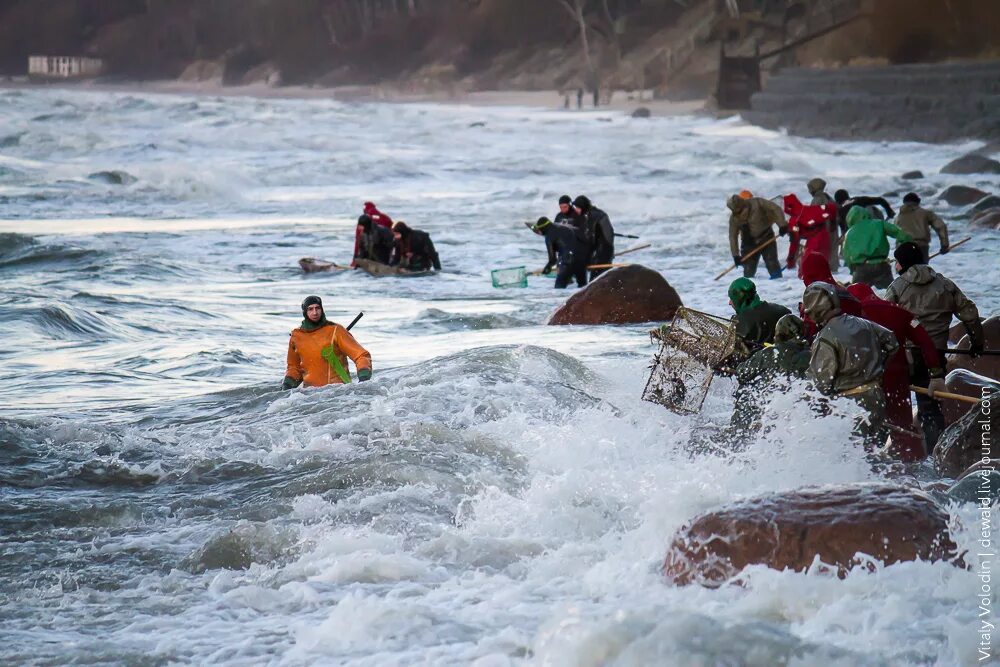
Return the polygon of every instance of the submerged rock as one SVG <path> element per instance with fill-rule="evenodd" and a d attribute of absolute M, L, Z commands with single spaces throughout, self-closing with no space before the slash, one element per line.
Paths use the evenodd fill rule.
<path fill-rule="evenodd" d="M 948 427 L 941 436 L 933 452 L 934 468 L 943 476 L 956 477 L 975 463 L 985 458 L 989 458 L 995 454 L 996 436 L 993 427 L 995 420 L 992 416 L 1000 406 L 1000 393 L 994 393 L 976 405 L 960 419 Z"/>
<path fill-rule="evenodd" d="M 949 162 L 941 169 L 941 173 L 948 174 L 1000 174 L 1000 161 L 975 153 L 970 153 Z"/>
<path fill-rule="evenodd" d="M 939 199 L 941 199 L 953 206 L 964 206 L 975 203 L 990 194 L 973 187 L 957 185 L 952 185 L 947 188 L 939 195 Z"/>
<path fill-rule="evenodd" d="M 618 324 L 660 322 L 671 319 L 682 304 L 680 297 L 674 289 L 660 273 L 640 265 L 631 265 L 610 270 L 581 290 L 572 295 L 563 306 L 558 309 L 549 321 L 548 325 L 591 324 Z"/>
<path fill-rule="evenodd" d="M 975 397 L 979 397 L 1000 391 L 1000 381 L 990 379 L 984 376 L 962 368 L 957 368 L 948 373 L 946 381 L 949 392 Z M 954 400 L 944 400 L 940 401 L 946 424 L 951 424 L 962 418 L 969 410 L 973 408 L 973 404 Z"/>
<path fill-rule="evenodd" d="M 1000 500 L 1000 459 L 988 459 L 979 461 L 964 472 L 958 479 L 944 494 L 947 499 L 965 503 L 981 503 L 985 498 L 992 504 Z"/>
<path fill-rule="evenodd" d="M 987 209 L 978 212 L 974 214 L 969 225 L 976 228 L 1000 230 L 1000 206 Z"/>
<path fill-rule="evenodd" d="M 636 118 L 651 118 L 651 112 L 649 108 L 643 107 L 639 107 L 632 112 L 631 117 Z"/>
<path fill-rule="evenodd" d="M 125 171 L 117 170 L 102 171 L 89 174 L 87 179 L 111 185 L 128 185 L 138 181 L 135 177 Z"/>
<path fill-rule="evenodd" d="M 912 170 L 914 171 L 909 171 L 902 174 L 900 178 L 907 180 L 921 179 L 924 178 L 923 172 L 919 170 Z"/>
<path fill-rule="evenodd" d="M 1000 207 L 1000 196 L 993 195 L 989 195 L 976 202 L 967 212 L 971 214 L 974 214 L 995 208 Z"/>
<path fill-rule="evenodd" d="M 889 485 L 853 485 L 829 488 L 809 488 L 763 496 L 734 503 L 699 516 L 680 529 L 674 537 L 663 566 L 665 576 L 678 586 L 697 583 L 711 588 L 725 583 L 750 565 L 762 565 L 779 570 L 806 571 L 817 560 L 834 568 L 841 577 L 864 561 L 858 554 L 867 555 L 885 564 L 916 560 L 944 560 L 962 564 L 948 532 L 948 514 L 931 497 L 920 491 Z"/>
<path fill-rule="evenodd" d="M 948 369 L 963 369 L 992 380 L 1000 382 L 1000 356 L 982 356 L 974 358 L 968 355 L 949 355 L 948 364 Z M 990 350 L 1000 349 L 1000 315 L 994 315 L 985 319 L 982 323 L 985 342 L 985 349 Z M 969 336 L 965 335 L 958 339 L 956 349 L 970 349 Z"/>

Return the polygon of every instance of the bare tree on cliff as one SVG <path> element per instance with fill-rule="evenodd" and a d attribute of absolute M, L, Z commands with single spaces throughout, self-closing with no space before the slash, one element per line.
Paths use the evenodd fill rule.
<path fill-rule="evenodd" d="M 580 34 L 581 45 L 585 60 L 589 80 L 588 85 L 594 86 L 597 82 L 597 73 L 590 50 L 586 16 L 587 0 L 556 0 L 560 5 L 564 7 L 578 26 Z"/>
<path fill-rule="evenodd" d="M 596 86 L 598 82 L 598 72 L 590 47 L 589 29 L 598 34 L 608 42 L 613 52 L 615 68 L 618 69 L 621 63 L 622 51 L 619 36 L 619 23 L 629 3 L 622 0 L 556 0 L 570 15 L 578 27 L 589 80 L 587 85 Z"/>

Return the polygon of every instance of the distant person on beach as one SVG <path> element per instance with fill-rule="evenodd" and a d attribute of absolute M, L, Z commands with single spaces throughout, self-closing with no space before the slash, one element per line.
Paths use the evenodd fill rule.
<path fill-rule="evenodd" d="M 571 280 L 575 279 L 578 287 L 586 287 L 587 281 L 588 247 L 580 241 L 576 229 L 569 225 L 555 223 L 543 216 L 533 225 L 528 224 L 533 232 L 545 238 L 548 260 L 541 273 L 548 275 L 555 266 L 557 271 L 554 287 L 558 289 L 566 288 Z"/>
<path fill-rule="evenodd" d="M 402 221 L 397 221 L 392 229 L 395 240 L 395 245 L 390 264 L 395 265 L 410 271 L 417 271 L 442 270 L 439 257 L 429 234 L 420 230 L 412 229 Z"/>
<path fill-rule="evenodd" d="M 893 278 L 888 261 L 889 248 L 888 237 L 892 237 L 900 244 L 912 239 L 896 225 L 884 220 L 872 218 L 868 208 L 859 205 L 851 208 L 847 216 L 848 231 L 844 237 L 843 250 L 844 260 L 851 272 L 852 282 L 866 284 L 885 290 L 891 283 Z"/>
<path fill-rule="evenodd" d="M 573 202 L 573 207 L 577 215 L 585 221 L 586 237 L 590 247 L 589 265 L 605 265 L 613 263 L 615 254 L 614 243 L 614 230 L 609 217 L 607 213 L 593 205 L 587 196 L 579 195 Z M 599 268 L 590 270 L 590 281 L 594 280 L 604 272 L 608 270 L 607 268 Z"/>
<path fill-rule="evenodd" d="M 931 211 L 920 207 L 921 199 L 916 193 L 910 192 L 903 197 L 903 204 L 895 221 L 896 225 L 909 235 L 920 249 L 925 263 L 929 262 L 930 228 L 934 229 L 939 239 L 941 254 L 947 254 L 949 250 L 949 240 L 947 226 L 941 218 Z"/>
<path fill-rule="evenodd" d="M 885 299 L 901 306 L 910 312 L 929 334 L 938 350 L 947 350 L 952 316 L 956 317 L 964 324 L 970 340 L 970 351 L 975 358 L 984 349 L 985 337 L 977 306 L 949 279 L 937 273 L 927 265 L 921 248 L 915 242 L 906 242 L 897 247 L 894 254 L 898 276 L 885 292 Z M 924 432 L 928 455 L 932 452 L 946 424 L 938 401 L 924 394 L 917 394 L 918 417 Z M 915 385 L 928 388 L 932 377 L 930 367 L 934 363 L 924 359 L 922 355 L 911 354 L 911 382 Z M 946 372 L 947 361 L 943 360 L 940 377 Z"/>
<path fill-rule="evenodd" d="M 825 190 L 827 183 L 823 178 L 814 178 L 807 182 L 807 188 L 811 197 L 810 206 L 824 206 L 831 205 L 836 207 L 836 201 L 828 195 Z M 830 263 L 831 271 L 837 271 L 840 265 L 839 256 L 840 252 L 839 229 L 837 218 L 833 216 L 826 224 L 830 237 L 830 246 L 827 252 Z"/>
<path fill-rule="evenodd" d="M 376 225 L 370 216 L 364 214 L 358 218 L 356 235 L 357 239 L 357 249 L 354 258 L 355 262 L 360 259 L 373 261 L 385 264 L 389 264 L 395 244 L 395 239 L 391 230 L 381 225 Z"/>
<path fill-rule="evenodd" d="M 745 191 L 746 197 L 743 193 L 731 196 L 727 202 L 727 207 L 731 212 L 729 220 L 729 236 L 731 253 L 735 266 L 743 268 L 744 277 L 751 278 L 755 275 L 762 256 L 771 279 L 779 279 L 783 273 L 778 259 L 776 242 L 771 243 L 751 256 L 747 257 L 753 250 L 775 236 L 772 227 L 777 226 L 780 235 L 787 234 L 788 224 L 781 208 L 773 202 L 759 197 L 753 197 L 749 191 Z"/>
<path fill-rule="evenodd" d="M 393 223 L 392 219 L 387 215 L 379 211 L 374 202 L 366 201 L 364 204 L 364 214 L 373 220 L 377 225 L 388 229 L 392 227 Z M 353 257 L 357 257 L 359 255 L 361 235 L 362 231 L 359 225 L 356 229 L 355 245 Z M 353 260 L 351 265 L 354 266 Z"/>
<path fill-rule="evenodd" d="M 348 357 L 355 363 L 359 381 L 368 381 L 372 376 L 372 363 L 371 356 L 342 325 L 327 321 L 321 298 L 315 295 L 306 297 L 301 306 L 303 317 L 302 324 L 291 332 L 287 355 L 286 374 L 282 385 L 282 389 L 292 389 L 302 385 L 309 387 L 320 387 L 332 384 L 351 384 L 351 379 L 348 369 Z"/>
<path fill-rule="evenodd" d="M 887 200 L 882 197 L 858 196 L 852 196 L 844 189 L 839 189 L 834 194 L 834 199 L 837 205 L 837 217 L 838 227 L 842 236 L 847 233 L 847 223 L 846 218 L 847 214 L 853 207 L 858 206 L 868 208 L 873 218 L 882 219 L 892 219 L 896 214 Z M 876 212 L 879 207 L 885 211 L 884 217 Z"/>

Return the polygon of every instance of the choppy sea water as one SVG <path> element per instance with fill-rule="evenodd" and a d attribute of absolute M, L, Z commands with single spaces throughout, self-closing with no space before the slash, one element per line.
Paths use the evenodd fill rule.
<path fill-rule="evenodd" d="M 799 486 L 883 479 L 848 440 L 846 418 L 816 419 L 795 396 L 775 396 L 776 427 L 732 454 L 690 446 L 691 436 L 728 421 L 730 385 L 717 382 L 703 415 L 683 418 L 639 400 L 652 352 L 644 327 L 544 327 L 548 315 L 566 296 L 541 277 L 524 290 L 494 290 L 488 269 L 545 262 L 543 247 L 520 222 L 553 212 L 559 194 L 588 194 L 619 229 L 655 246 L 632 257 L 663 272 L 689 306 L 725 315 L 727 280 L 710 280 L 728 261 L 725 197 L 745 187 L 767 196 L 796 190 L 817 174 L 855 194 L 935 190 L 957 182 L 1000 191 L 1000 176 L 936 176 L 940 165 L 975 146 L 810 141 L 703 117 L 633 119 L 608 113 L 120 94 L 51 90 L 0 91 L 0 621 L 4 664 L 279 664 L 816 665 L 975 664 L 978 579 L 947 564 L 907 563 L 838 579 L 753 568 L 746 588 L 671 588 L 658 571 L 673 530 L 701 511 L 749 495 Z M 289 331 L 300 320 L 299 302 L 312 292 L 323 296 L 329 316 L 344 323 L 364 310 L 356 335 L 374 356 L 375 379 L 365 385 L 279 392 Z M 353 245 L 353 222 L 365 200 L 433 235 L 447 271 L 430 279 L 375 279 L 349 273 L 305 277 L 295 264 L 302 255 L 347 262 Z M 978 231 L 973 242 L 936 262 L 989 314 L 997 311 L 998 233 Z M 764 298 L 795 306 L 802 286 L 792 278 L 758 282 Z M 938 205 L 959 239 L 967 227 L 963 211 Z M 957 540 L 968 548 L 976 537 L 955 508 Z M 929 178 L 904 184 L 897 175 L 919 167 Z"/>

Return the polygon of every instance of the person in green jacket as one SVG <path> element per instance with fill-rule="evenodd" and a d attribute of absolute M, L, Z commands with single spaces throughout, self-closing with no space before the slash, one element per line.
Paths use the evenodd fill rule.
<path fill-rule="evenodd" d="M 730 285 L 728 291 L 730 302 L 736 313 L 733 321 L 736 333 L 751 353 L 774 341 L 774 334 L 776 323 L 781 317 L 791 313 L 786 307 L 761 300 L 754 282 L 746 277 L 734 280 Z"/>
<path fill-rule="evenodd" d="M 781 317 L 776 324 L 774 334 L 774 345 L 765 347 L 754 354 L 736 368 L 736 378 L 739 384 L 734 395 L 734 410 L 731 421 L 731 427 L 746 434 L 759 420 L 762 410 L 761 406 L 764 399 L 778 392 L 791 390 L 791 379 L 805 379 L 811 356 L 810 344 L 806 339 L 804 322 L 798 317 L 789 313 Z"/>
<path fill-rule="evenodd" d="M 853 283 L 863 283 L 883 290 L 892 283 L 893 277 L 888 260 L 889 248 L 888 237 L 893 237 L 899 243 L 910 241 L 911 237 L 897 226 L 889 222 L 872 218 L 867 207 L 855 206 L 850 209 L 846 218 L 848 230 L 844 240 L 843 251 L 845 263 L 849 266 Z"/>

